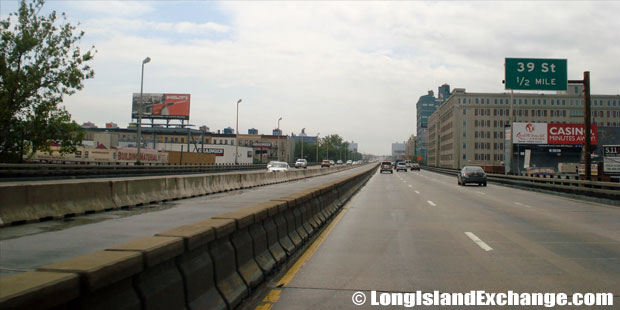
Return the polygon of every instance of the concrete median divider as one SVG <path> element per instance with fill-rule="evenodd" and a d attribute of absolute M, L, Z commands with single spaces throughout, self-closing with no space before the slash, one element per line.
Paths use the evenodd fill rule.
<path fill-rule="evenodd" d="M 184 280 L 186 291 L 186 302 L 189 309 L 215 309 L 220 310 L 227 309 L 227 304 L 218 290 L 215 285 L 214 274 L 215 273 L 213 261 L 208 250 L 208 244 L 215 239 L 215 231 L 212 225 L 203 222 L 195 224 L 181 226 L 156 234 L 160 236 L 179 237 L 183 238 L 185 251 L 177 260 L 177 264 Z"/>
<path fill-rule="evenodd" d="M 288 195 L 275 200 L 263 202 L 250 207 L 219 215 L 213 218 L 163 231 L 152 237 L 146 237 L 100 251 L 41 267 L 37 270 L 0 278 L 0 308 L 33 309 L 234 309 L 261 283 L 266 279 L 296 251 L 302 249 L 303 240 L 299 233 L 305 234 L 308 241 L 343 205 L 374 173 L 376 166 L 372 166 L 364 171 L 338 181 Z M 179 186 L 180 179 L 175 184 L 178 191 L 193 192 L 207 180 L 194 179 Z M 158 184 L 152 183 L 151 190 Z M 150 191 L 142 191 L 146 196 Z"/>
<path fill-rule="evenodd" d="M 115 208 L 115 203 L 113 199 L 109 181 L 100 180 L 96 182 L 82 183 L 76 181 L 60 183 L 48 182 L 34 182 L 30 184 L 1 184 L 0 189 L 0 225 L 7 225 L 13 223 L 26 223 L 41 220 L 61 218 L 67 216 L 73 216 Z M 73 197 L 69 202 L 66 197 Z"/>
<path fill-rule="evenodd" d="M 229 219 L 234 221 L 236 225 L 236 230 L 232 233 L 230 238 L 235 251 L 237 268 L 246 285 L 251 289 L 256 287 L 263 281 L 263 275 L 262 271 L 255 260 L 254 255 L 252 238 L 249 232 L 249 226 L 255 223 L 254 210 L 243 209 L 212 217 L 215 219 Z"/>
<path fill-rule="evenodd" d="M 172 176 L 133 177 L 125 178 L 71 180 L 0 183 L 0 227 L 11 225 L 41 221 L 85 214 L 139 205 L 186 198 L 191 197 L 290 181 L 339 171 L 347 167 L 344 166 L 316 169 L 299 169 L 281 173 L 259 172 L 254 171 L 250 172 Z"/>

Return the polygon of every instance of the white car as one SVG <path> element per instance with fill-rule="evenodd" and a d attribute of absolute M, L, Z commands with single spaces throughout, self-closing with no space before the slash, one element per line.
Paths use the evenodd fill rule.
<path fill-rule="evenodd" d="M 352 165 L 353 163 L 353 161 L 352 160 L 348 160 L 346 163 L 346 165 Z"/>
<path fill-rule="evenodd" d="M 297 161 L 295 163 L 295 168 L 302 168 L 307 169 L 307 160 L 305 159 L 297 159 Z"/>
<path fill-rule="evenodd" d="M 338 165 L 342 165 L 343 164 L 342 160 L 339 160 L 335 163 Z"/>
<path fill-rule="evenodd" d="M 277 172 L 288 171 L 290 167 L 289 167 L 288 163 L 284 162 L 274 161 L 267 165 L 267 170 L 270 172 Z"/>

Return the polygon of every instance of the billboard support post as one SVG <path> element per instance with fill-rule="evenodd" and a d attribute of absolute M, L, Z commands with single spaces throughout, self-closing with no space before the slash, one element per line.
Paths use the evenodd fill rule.
<path fill-rule="evenodd" d="M 149 62 L 151 61 L 150 57 L 146 57 L 142 62 L 141 75 L 141 82 L 140 101 L 139 105 L 137 123 L 138 121 L 137 134 L 137 150 L 136 165 L 140 165 L 141 164 L 140 160 L 141 154 L 141 144 L 142 140 L 141 129 L 142 114 L 143 96 L 143 83 L 144 69 L 144 65 Z"/>
<path fill-rule="evenodd" d="M 513 91 L 511 88 L 510 105 L 510 113 L 509 111 L 510 123 L 511 135 L 512 135 L 514 120 L 513 103 Z M 510 143 L 510 154 L 511 158 L 510 162 L 511 162 L 510 170 L 512 170 L 512 158 L 514 155 L 513 144 L 514 142 L 511 136 Z"/>
<path fill-rule="evenodd" d="M 590 86 L 590 71 L 584 71 L 583 80 L 569 80 L 568 83 L 571 84 L 580 84 L 584 86 L 584 134 L 585 138 L 583 152 L 583 157 L 585 164 L 585 176 L 587 180 L 591 180 L 591 131 L 591 109 Z"/>

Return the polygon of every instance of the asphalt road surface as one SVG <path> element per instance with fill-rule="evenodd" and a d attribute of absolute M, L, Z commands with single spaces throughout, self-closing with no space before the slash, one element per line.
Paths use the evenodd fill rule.
<path fill-rule="evenodd" d="M 148 205 L 127 210 L 119 210 L 82 216 L 63 221 L 52 221 L 0 228 L 0 277 L 15 273 L 32 270 L 38 267 L 100 250 L 136 239 L 153 235 L 168 229 L 210 218 L 216 215 L 247 207 L 284 196 L 369 169 L 366 165 L 326 175 L 289 182 L 193 198 Z"/>
<path fill-rule="evenodd" d="M 556 309 L 620 309 L 620 207 L 580 201 L 491 184 L 487 187 L 457 186 L 456 178 L 427 171 L 374 175 L 331 224 L 323 233 L 324 239 L 318 238 L 316 252 L 311 247 L 282 279 L 275 278 L 261 294 L 245 304 L 243 309 L 406 309 L 402 306 L 395 307 L 370 305 L 371 291 L 388 292 L 426 292 L 465 293 L 474 290 L 483 290 L 489 293 L 555 293 L 613 293 L 613 306 L 574 307 L 567 306 Z M 417 306 L 413 309 L 550 309 L 545 307 L 487 306 Z M 357 291 L 366 294 L 366 301 L 362 306 L 353 305 L 352 298 Z"/>

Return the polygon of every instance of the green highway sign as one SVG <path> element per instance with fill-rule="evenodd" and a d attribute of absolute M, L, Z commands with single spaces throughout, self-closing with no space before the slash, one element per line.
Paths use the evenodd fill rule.
<path fill-rule="evenodd" d="M 505 58 L 505 89 L 520 90 L 567 90 L 567 59 L 548 59 L 526 58 Z"/>

